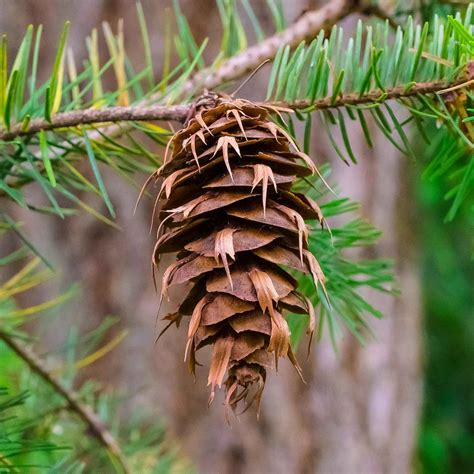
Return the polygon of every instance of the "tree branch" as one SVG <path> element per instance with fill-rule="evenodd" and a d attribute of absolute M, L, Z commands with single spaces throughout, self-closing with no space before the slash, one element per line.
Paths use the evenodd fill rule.
<path fill-rule="evenodd" d="M 341 107 L 380 103 L 387 101 L 412 97 L 419 95 L 440 94 L 465 86 L 468 87 L 471 83 L 473 79 L 468 79 L 465 76 L 452 82 L 444 81 L 425 82 L 416 83 L 409 88 L 405 86 L 396 86 L 385 91 L 377 90 L 370 91 L 364 94 L 350 93 L 342 94 L 335 99 L 329 97 L 313 101 L 301 100 L 289 103 L 284 101 L 270 102 L 270 105 L 282 106 L 297 110 L 312 108 L 316 110 L 332 109 Z"/>
<path fill-rule="evenodd" d="M 172 106 L 143 106 L 139 105 L 126 107 L 112 107 L 101 109 L 90 109 L 78 110 L 58 114 L 49 121 L 42 119 L 36 119 L 31 122 L 28 130 L 22 130 L 21 126 L 17 126 L 8 131 L 0 132 L 0 141 L 11 141 L 18 137 L 33 135 L 42 130 L 48 131 L 85 125 L 124 121 L 124 122 L 162 120 L 169 120 L 184 122 L 192 108 L 192 103 Z M 411 97 L 418 95 L 425 95 L 444 92 L 448 89 L 453 90 L 469 84 L 472 78 L 464 76 L 454 81 L 438 81 L 421 83 L 416 83 L 409 88 L 402 85 L 388 89 L 384 92 L 380 90 L 373 90 L 363 94 L 351 93 L 343 94 L 334 100 L 328 97 L 311 102 L 306 100 L 302 100 L 289 103 L 282 101 L 268 103 L 298 110 L 306 109 L 311 107 L 319 110 L 361 105 Z"/>
<path fill-rule="evenodd" d="M 17 343 L 12 336 L 4 332 L 0 331 L 0 339 L 28 365 L 32 371 L 40 377 L 68 402 L 70 410 L 77 414 L 87 426 L 89 431 L 120 464 L 122 469 L 125 474 L 130 474 L 131 472 L 127 465 L 127 463 L 118 443 L 110 432 L 104 427 L 103 423 L 97 414 L 93 412 L 91 408 L 81 402 L 79 396 L 73 391 L 68 388 L 59 380 L 54 377 L 48 370 L 42 361 L 32 350 Z"/>
<path fill-rule="evenodd" d="M 295 46 L 304 40 L 312 38 L 322 29 L 331 27 L 341 19 L 355 10 L 357 3 L 353 0 L 332 0 L 319 9 L 306 12 L 292 25 L 283 31 L 272 36 L 236 55 L 224 61 L 218 69 L 208 68 L 197 73 L 190 79 L 184 83 L 181 89 L 182 96 L 186 96 L 191 92 L 214 89 L 225 83 L 239 78 L 260 65 L 263 61 L 274 58 L 279 48 L 285 45 Z M 31 121 L 27 130 L 22 130 L 21 124 L 17 124 L 9 131 L 0 132 L 0 140 L 10 141 L 20 136 L 32 135 L 42 130 L 50 130 L 87 124 L 126 121 L 161 120 L 173 120 L 184 121 L 190 106 L 171 106 L 149 105 L 161 99 L 160 94 L 154 94 L 149 98 L 131 107 L 112 107 L 105 109 L 97 109 L 79 110 L 58 114 L 49 122 L 43 119 L 36 119 Z M 109 125 L 101 132 L 110 136 L 115 137 L 123 133 L 123 128 L 116 125 Z M 100 139 L 99 132 L 91 132 L 90 139 Z"/>
<path fill-rule="evenodd" d="M 17 137 L 34 135 L 41 130 L 46 131 L 73 127 L 81 125 L 123 121 L 128 122 L 153 120 L 176 121 L 183 122 L 188 114 L 190 105 L 177 105 L 171 106 L 155 105 L 151 106 L 137 105 L 138 106 L 118 107 L 110 107 L 99 109 L 87 109 L 77 110 L 57 114 L 49 121 L 42 119 L 35 119 L 31 121 L 27 129 L 23 129 L 21 124 L 17 124 L 10 131 L 6 130 L 0 133 L 0 141 L 11 141 Z"/>
<path fill-rule="evenodd" d="M 300 16 L 293 24 L 283 31 L 276 34 L 224 61 L 218 69 L 207 68 L 197 73 L 182 85 L 181 92 L 183 97 L 193 91 L 197 94 L 204 89 L 216 89 L 222 84 L 239 78 L 257 67 L 266 60 L 274 58 L 280 47 L 287 45 L 294 47 L 302 41 L 313 38 L 323 29 L 329 29 L 344 17 L 360 8 L 358 0 L 331 0 L 319 9 L 309 11 Z M 49 122 L 43 119 L 35 119 L 30 122 L 27 130 L 22 130 L 22 124 L 17 124 L 9 131 L 0 132 L 0 141 L 11 141 L 20 136 L 32 135 L 42 130 L 52 130 L 79 125 L 109 122 L 151 120 L 174 120 L 183 121 L 184 106 L 169 106 L 149 105 L 161 99 L 160 93 L 156 93 L 149 98 L 131 107 L 112 107 L 105 109 L 97 109 L 79 110 L 58 114 Z M 127 127 L 120 127 L 116 125 L 108 125 L 100 131 L 112 137 L 116 137 L 123 133 Z M 100 139 L 100 134 L 96 132 L 91 132 L 90 139 Z"/>

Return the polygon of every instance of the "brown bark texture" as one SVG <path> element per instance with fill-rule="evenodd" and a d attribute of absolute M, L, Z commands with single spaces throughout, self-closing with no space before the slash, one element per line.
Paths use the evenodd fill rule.
<path fill-rule="evenodd" d="M 376 137 L 374 150 L 367 151 L 357 130 L 349 130 L 360 160 L 357 166 L 346 167 L 334 158 L 334 179 L 346 195 L 360 199 L 364 215 L 384 231 L 384 237 L 370 255 L 393 258 L 397 263 L 397 276 L 402 296 L 396 297 L 372 293 L 367 298 L 386 315 L 383 320 L 371 322 L 376 338 L 369 338 L 364 348 L 348 334 L 342 338 L 336 355 L 327 337 L 315 345 L 310 359 L 302 365 L 307 384 L 302 384 L 291 365 L 282 361 L 278 374 L 268 378 L 259 422 L 253 413 L 247 413 L 229 428 L 223 419 L 222 394 L 217 394 L 213 406 L 207 410 L 206 368 L 198 368 L 195 384 L 183 361 L 183 348 L 186 344 L 186 330 L 170 331 L 155 346 L 155 319 L 158 297 L 154 291 L 149 268 L 153 242 L 148 232 L 151 203 L 145 202 L 133 216 L 137 191 L 109 172 L 105 179 L 122 231 L 117 231 L 83 215 L 63 221 L 14 210 L 39 246 L 62 271 L 64 282 L 81 281 L 81 298 L 66 308 L 62 323 L 46 333 L 44 344 L 49 346 L 60 342 L 70 324 L 86 329 L 96 326 L 105 314 L 120 315 L 122 326 L 130 329 L 130 334 L 120 346 L 86 373 L 109 385 L 125 389 L 132 394 L 126 410 L 145 409 L 152 416 L 164 417 L 172 433 L 200 472 L 214 474 L 240 473 L 401 474 L 411 471 L 421 397 L 421 370 L 420 363 L 421 325 L 417 253 L 413 227 L 409 177 L 412 164 L 398 154 L 383 137 Z M 128 51 L 137 51 L 134 61 L 142 62 L 139 29 L 134 17 L 135 2 L 124 0 L 93 0 L 71 1 L 49 0 L 0 0 L 0 30 L 9 34 L 12 48 L 28 23 L 45 24 L 44 43 L 53 45 L 63 20 L 72 19 L 71 44 L 79 56 L 84 53 L 84 37 L 104 19 L 114 23 L 120 17 L 125 18 L 125 38 Z M 209 35 L 211 48 L 219 34 L 218 12 L 211 0 L 197 2 L 188 0 L 180 2 L 198 39 Z M 155 64 L 160 65 L 159 46 L 162 42 L 163 10 L 172 2 L 143 0 L 156 57 Z M 262 73 L 240 92 L 243 97 L 260 100 L 264 97 L 266 76 Z M 331 152 L 320 132 L 314 131 L 313 155 L 331 159 Z M 304 1 L 283 0 L 290 21 L 308 6 Z M 45 57 L 41 64 L 48 72 L 53 58 Z M 40 199 L 40 193 L 33 188 L 29 190 L 32 199 Z M 167 255 L 161 262 L 164 268 L 173 261 Z M 263 25 L 270 28 L 271 19 L 262 15 Z M 164 302 L 163 314 L 176 308 Z M 262 16 L 261 2 L 251 2 Z M 350 29 L 354 25 L 352 20 L 344 24 Z M 171 299 L 184 295 L 171 292 Z"/>

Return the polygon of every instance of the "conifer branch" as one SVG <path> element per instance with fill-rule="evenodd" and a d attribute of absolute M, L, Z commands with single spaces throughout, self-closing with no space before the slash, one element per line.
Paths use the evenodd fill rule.
<path fill-rule="evenodd" d="M 88 428 L 89 433 L 117 460 L 125 474 L 129 474 L 131 472 L 127 465 L 127 463 L 118 443 L 110 431 L 106 429 L 99 417 L 89 406 L 82 403 L 77 393 L 67 387 L 58 379 L 51 374 L 37 354 L 30 349 L 17 343 L 12 336 L 0 330 L 0 339 L 28 365 L 30 369 L 54 389 L 54 391 L 67 401 L 69 409 L 78 415 Z"/>
<path fill-rule="evenodd" d="M 109 107 L 98 109 L 90 109 L 74 110 L 69 112 L 59 113 L 52 117 L 50 121 L 40 118 L 32 120 L 27 129 L 23 128 L 21 124 L 16 125 L 10 130 L 6 130 L 0 133 L 0 141 L 11 141 L 18 137 L 34 135 L 42 130 L 47 131 L 92 124 L 123 121 L 128 122 L 153 120 L 176 121 L 183 122 L 190 110 L 190 105 L 174 105 L 170 106 L 156 105 L 149 106 L 143 105 L 118 107 Z"/>
<path fill-rule="evenodd" d="M 329 29 L 344 17 L 357 10 L 359 1 L 353 0 L 332 0 L 318 10 L 311 10 L 301 15 L 293 24 L 283 31 L 278 33 L 224 61 L 218 69 L 212 68 L 207 68 L 197 73 L 181 86 L 181 96 L 185 96 L 192 92 L 215 89 L 225 83 L 239 78 L 257 67 L 266 60 L 274 58 L 280 47 L 287 45 L 294 47 L 302 41 L 315 37 L 317 33 L 323 29 Z M 104 109 L 98 109 L 76 110 L 59 114 L 52 118 L 50 122 L 45 119 L 36 119 L 31 121 L 27 129 L 23 129 L 22 124 L 14 125 L 11 130 L 0 131 L 0 141 L 13 141 L 16 137 L 33 135 L 41 130 L 50 130 L 87 124 L 125 121 L 162 120 L 173 120 L 184 121 L 187 112 L 183 112 L 185 106 L 167 106 L 149 105 L 161 99 L 160 94 L 155 94 L 131 107 L 112 107 Z M 114 137 L 123 133 L 123 129 L 115 125 L 109 125 L 103 129 L 102 133 Z M 91 139 L 100 139 L 99 132 L 91 133 Z"/>
<path fill-rule="evenodd" d="M 271 105 L 286 107 L 296 110 L 312 109 L 314 110 L 333 109 L 343 107 L 382 103 L 390 100 L 394 100 L 412 97 L 420 95 L 441 94 L 464 87 L 469 87 L 472 82 L 472 76 L 467 79 L 465 75 L 463 77 L 451 82 L 445 81 L 422 82 L 412 84 L 410 88 L 404 85 L 391 88 L 384 91 L 380 90 L 369 91 L 365 94 L 351 93 L 345 93 L 334 99 L 329 97 L 313 101 L 303 100 L 298 100 L 293 102 L 279 101 L 267 103 Z"/>
<path fill-rule="evenodd" d="M 48 131 L 87 125 L 115 122 L 166 121 L 184 122 L 192 109 L 193 104 L 163 106 L 159 105 L 149 106 L 140 105 L 124 107 L 111 107 L 100 109 L 89 109 L 77 110 L 58 114 L 49 121 L 42 119 L 32 120 L 27 130 L 22 129 L 21 125 L 15 126 L 9 131 L 0 132 L 0 141 L 11 141 L 18 137 L 34 135 L 42 130 Z M 385 90 L 372 90 L 364 94 L 352 93 L 342 94 L 335 99 L 328 97 L 316 100 L 312 102 L 307 100 L 266 102 L 266 104 L 287 107 L 297 110 L 301 110 L 311 108 L 316 110 L 328 109 L 368 104 L 381 103 L 385 101 L 438 93 L 442 93 L 467 86 L 472 82 L 472 74 L 467 77 L 463 76 L 451 82 L 447 81 L 440 81 L 413 83 L 410 88 L 405 85 L 398 86 Z"/>
<path fill-rule="evenodd" d="M 266 60 L 273 59 L 281 47 L 287 45 L 294 47 L 301 42 L 315 37 L 317 33 L 323 29 L 329 30 L 335 24 L 346 16 L 357 11 L 369 15 L 381 16 L 381 9 L 363 5 L 357 0 L 332 0 L 321 8 L 303 13 L 292 25 L 283 31 L 278 33 L 224 61 L 218 69 L 207 68 L 197 73 L 190 79 L 184 83 L 180 91 L 182 96 L 205 89 L 210 90 L 215 89 L 223 84 L 241 77 L 254 69 Z M 0 141 L 11 141 L 18 137 L 34 135 L 42 130 L 47 131 L 84 125 L 112 122 L 126 122 L 156 120 L 184 121 L 190 109 L 190 105 L 177 105 L 171 106 L 149 105 L 159 100 L 160 96 L 156 94 L 134 106 L 124 107 L 110 107 L 102 109 L 89 109 L 77 110 L 57 114 L 49 121 L 43 118 L 33 119 L 25 129 L 22 124 L 16 124 L 9 130 L 0 131 Z M 122 129 L 113 125 L 109 125 L 101 132 L 114 137 L 124 132 Z M 91 139 L 99 139 L 98 132 L 92 132 Z"/>

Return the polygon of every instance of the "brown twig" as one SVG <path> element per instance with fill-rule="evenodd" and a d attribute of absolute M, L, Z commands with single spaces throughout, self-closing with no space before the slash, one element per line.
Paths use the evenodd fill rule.
<path fill-rule="evenodd" d="M 128 122 L 153 120 L 176 121 L 183 122 L 189 111 L 189 105 L 174 105 L 170 106 L 156 105 L 149 106 L 139 105 L 134 106 L 122 107 L 110 107 L 99 109 L 87 109 L 77 110 L 57 114 L 49 121 L 42 119 L 35 119 L 31 121 L 27 129 L 23 129 L 21 124 L 16 125 L 10 130 L 0 132 L 0 140 L 5 141 L 11 141 L 17 137 L 33 135 L 37 133 L 41 130 L 47 131 L 73 127 L 81 125 L 123 121 Z"/>
<path fill-rule="evenodd" d="M 11 141 L 17 137 L 36 134 L 41 130 L 54 130 L 90 124 L 125 121 L 131 122 L 136 121 L 169 120 L 184 122 L 193 104 L 185 104 L 173 106 L 148 106 L 112 107 L 101 109 L 86 109 L 58 114 L 49 121 L 42 119 L 36 119 L 31 122 L 28 130 L 22 130 L 20 126 L 16 127 L 9 131 L 0 132 L 0 141 Z M 291 103 L 285 102 L 273 102 L 269 104 L 282 106 L 300 110 L 311 107 L 315 109 L 326 109 L 360 105 L 410 97 L 444 92 L 448 90 L 453 90 L 471 84 L 463 77 L 452 82 L 442 81 L 415 83 L 409 89 L 405 86 L 396 86 L 385 91 L 377 90 L 368 91 L 364 94 L 350 93 L 341 95 L 335 99 L 327 97 L 310 102 L 306 100 L 296 101 Z"/>
<path fill-rule="evenodd" d="M 336 99 L 328 98 L 319 99 L 313 102 L 305 100 L 295 101 L 290 103 L 286 102 L 271 102 L 270 105 L 284 106 L 296 110 L 301 110 L 311 108 L 322 110 L 342 107 L 381 103 L 386 101 L 413 97 L 418 95 L 441 94 L 445 92 L 447 88 L 460 88 L 465 85 L 469 85 L 471 81 L 466 81 L 465 76 L 452 82 L 444 81 L 422 82 L 413 84 L 411 87 L 401 86 L 396 86 L 385 91 L 377 90 L 370 91 L 364 94 L 351 93 L 339 95 Z"/>
<path fill-rule="evenodd" d="M 127 465 L 127 463 L 118 443 L 112 434 L 106 429 L 98 415 L 87 405 L 82 403 L 77 393 L 69 389 L 58 379 L 53 376 L 48 370 L 40 358 L 30 349 L 17 343 L 11 335 L 0 331 L 0 339 L 28 365 L 30 369 L 47 383 L 60 395 L 67 401 L 70 410 L 78 415 L 86 425 L 89 431 L 105 448 L 118 462 L 123 470 L 124 474 L 130 474 L 131 472 Z"/>

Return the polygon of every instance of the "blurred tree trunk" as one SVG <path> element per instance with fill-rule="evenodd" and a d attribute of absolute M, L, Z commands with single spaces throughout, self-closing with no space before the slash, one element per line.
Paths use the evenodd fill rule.
<path fill-rule="evenodd" d="M 383 230 L 384 236 L 372 256 L 393 258 L 396 263 L 396 273 L 402 296 L 395 298 L 375 292 L 368 299 L 385 314 L 382 321 L 371 321 L 376 340 L 370 338 L 364 348 L 350 335 L 340 346 L 340 356 L 336 357 L 327 341 L 319 346 L 315 352 L 309 398 L 316 447 L 313 472 L 402 473 L 410 472 L 416 443 L 417 427 L 421 398 L 421 381 L 420 348 L 422 336 L 418 264 L 413 222 L 413 202 L 409 177 L 413 169 L 413 163 L 409 163 L 378 134 L 374 150 L 370 154 L 363 146 L 359 147 L 360 163 L 355 167 L 337 166 L 335 180 L 344 192 L 361 201 L 366 217 Z"/>
<path fill-rule="evenodd" d="M 361 200 L 366 217 L 384 230 L 384 238 L 373 254 L 395 259 L 402 296 L 397 298 L 372 293 L 369 300 L 386 315 L 382 321 L 371 321 L 376 339 L 369 339 L 364 348 L 350 335 L 341 340 L 337 357 L 326 338 L 314 347 L 311 359 L 304 364 L 306 385 L 286 366 L 268 378 L 260 422 L 256 422 L 253 412 L 246 414 L 229 429 L 225 423 L 220 398 L 207 410 L 208 392 L 203 369 L 195 385 L 183 362 L 184 331 L 170 330 L 158 345 L 154 346 L 157 299 L 153 291 L 149 267 L 152 239 L 148 234 L 150 209 L 143 204 L 135 217 L 132 212 L 137 193 L 108 172 L 109 192 L 116 208 L 122 231 L 118 232 L 86 216 L 63 221 L 22 213 L 22 218 L 41 239 L 49 255 L 64 271 L 64 281 L 82 281 L 81 303 L 68 308 L 69 316 L 63 324 L 80 324 L 83 328 L 95 326 L 105 314 L 120 314 L 122 325 L 131 329 L 129 336 L 120 347 L 94 366 L 93 375 L 110 384 L 124 388 L 137 395 L 129 400 L 129 410 L 146 408 L 154 415 L 163 415 L 184 449 L 202 472 L 211 474 L 252 473 L 286 474 L 291 473 L 352 474 L 405 473 L 411 470 L 421 396 L 421 370 L 420 363 L 421 325 L 417 253 L 412 219 L 413 209 L 409 176 L 413 166 L 397 154 L 384 139 L 378 139 L 372 153 L 359 145 L 360 164 L 351 168 L 335 165 L 334 180 L 339 183 L 343 193 Z M 131 11 L 131 2 L 110 0 L 74 2 L 21 0 L 1 12 L 0 27 L 16 36 L 29 21 L 44 23 L 47 43 L 53 44 L 50 19 L 54 17 L 55 35 L 63 20 L 73 19 L 73 45 L 80 53 L 89 30 L 105 18 L 113 23 L 120 15 L 126 18 L 127 51 L 137 51 L 135 61 L 140 62 L 140 36 Z M 181 2 L 193 29 L 201 36 L 216 37 L 217 13 L 212 1 L 196 2 Z M 162 42 L 158 24 L 162 2 L 143 1 L 156 52 Z M 256 89 L 264 90 L 265 80 L 261 75 L 246 90 L 261 98 Z M 302 1 L 291 1 L 291 14 L 296 17 L 307 4 Z M 48 336 L 50 342 L 61 340 L 62 334 L 57 329 Z M 329 156 L 329 151 L 319 146 L 316 156 Z M 17 25 L 7 24 L 14 17 L 19 19 Z M 362 139 L 353 130 L 354 141 Z"/>

